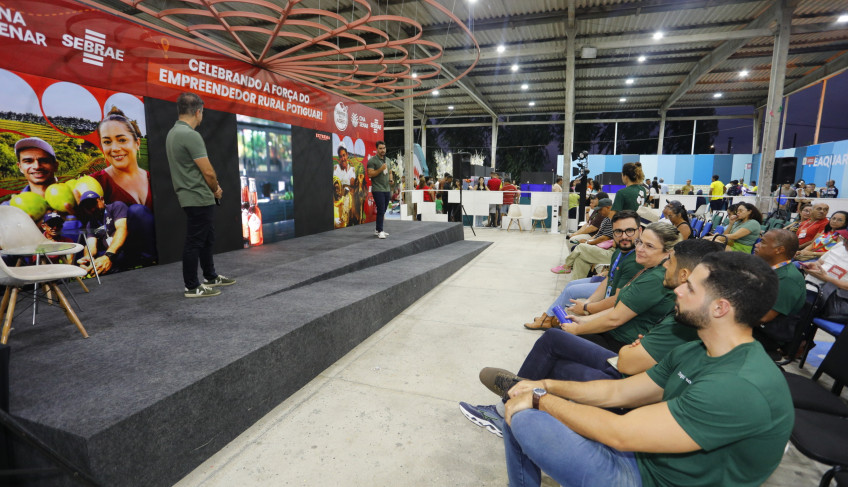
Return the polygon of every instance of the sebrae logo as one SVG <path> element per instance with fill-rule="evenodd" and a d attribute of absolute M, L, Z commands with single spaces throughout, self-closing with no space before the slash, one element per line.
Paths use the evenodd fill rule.
<path fill-rule="evenodd" d="M 334 121 L 336 126 L 339 131 L 345 131 L 348 125 L 348 107 L 341 102 L 336 104 L 334 111 Z"/>
<path fill-rule="evenodd" d="M 69 34 L 62 35 L 62 45 L 83 52 L 82 62 L 100 67 L 102 67 L 105 59 L 108 58 L 121 62 L 123 61 L 124 51 L 107 46 L 106 41 L 106 35 L 86 28 L 84 37 L 80 38 Z"/>

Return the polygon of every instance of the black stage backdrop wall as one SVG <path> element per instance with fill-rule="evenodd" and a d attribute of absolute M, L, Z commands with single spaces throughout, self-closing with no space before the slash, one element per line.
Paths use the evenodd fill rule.
<path fill-rule="evenodd" d="M 332 144 L 330 134 L 292 125 L 292 149 L 294 192 L 295 236 L 300 237 L 334 229 Z"/>
<path fill-rule="evenodd" d="M 145 98 L 145 112 L 147 121 L 151 184 L 153 195 L 157 247 L 160 265 L 181 260 L 185 233 L 185 215 L 180 206 L 173 188 L 165 148 L 166 135 L 177 119 L 176 103 L 150 98 Z M 240 207 L 240 187 L 237 142 L 236 115 L 204 108 L 203 122 L 196 128 L 205 141 L 209 158 L 218 176 L 223 192 L 221 206 L 216 209 L 215 216 L 216 239 L 214 252 L 218 253 L 243 248 Z"/>

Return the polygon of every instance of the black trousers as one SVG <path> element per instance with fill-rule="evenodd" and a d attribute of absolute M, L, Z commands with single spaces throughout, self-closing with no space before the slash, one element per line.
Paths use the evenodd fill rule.
<path fill-rule="evenodd" d="M 183 253 L 183 276 L 186 289 L 197 288 L 200 284 L 197 274 L 198 260 L 205 279 L 211 280 L 217 277 L 213 260 L 213 249 L 215 232 L 214 227 L 214 205 L 198 207 L 182 207 L 187 216 L 186 235 Z"/>

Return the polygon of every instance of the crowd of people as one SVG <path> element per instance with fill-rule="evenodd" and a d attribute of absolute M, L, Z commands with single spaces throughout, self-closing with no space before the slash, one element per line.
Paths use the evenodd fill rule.
<path fill-rule="evenodd" d="M 761 485 L 779 465 L 794 422 L 794 410 L 785 379 L 774 361 L 783 359 L 796 335 L 799 315 L 807 298 L 806 279 L 823 285 L 824 317 L 848 321 L 848 212 L 829 212 L 829 206 L 810 191 L 803 193 L 812 199 L 799 206 L 798 220 L 763 230 L 764 219 L 757 206 L 744 202 L 729 206 L 723 237 L 697 238 L 684 204 L 671 199 L 662 210 L 663 219 L 646 225 L 637 210 L 652 198 L 638 163 L 627 163 L 622 170 L 623 188 L 611 198 L 602 193 L 589 200 L 591 211 L 584 227 L 568 236 L 572 248 L 565 263 L 551 271 L 572 276 L 560 295 L 523 328 L 543 332 L 516 373 L 491 366 L 480 370 L 480 382 L 501 399 L 488 406 L 460 402 L 461 413 L 472 422 L 503 438 L 510 485 L 540 485 L 542 470 L 562 485 Z M 588 275 L 599 263 L 608 269 L 593 276 Z"/>
<path fill-rule="evenodd" d="M 425 175 L 414 181 L 415 189 L 424 191 L 423 202 L 436 202 L 436 213 L 448 215 L 448 221 L 455 222 L 462 221 L 462 209 L 458 203 L 450 201 L 448 190 L 485 191 L 497 191 L 503 193 L 503 204 L 489 204 L 489 216 L 485 226 L 490 227 L 500 227 L 502 217 L 507 215 L 510 206 L 520 200 L 521 194 L 515 180 L 501 177 L 497 172 L 491 171 L 489 178 L 478 177 L 466 180 L 455 178 L 449 173 L 445 173 L 442 177 L 437 179 Z"/>

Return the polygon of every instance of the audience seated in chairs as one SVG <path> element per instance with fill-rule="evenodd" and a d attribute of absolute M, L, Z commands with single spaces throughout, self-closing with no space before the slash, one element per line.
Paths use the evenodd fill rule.
<path fill-rule="evenodd" d="M 810 220 L 800 224 L 797 232 L 800 248 L 805 248 L 807 243 L 813 240 L 817 234 L 823 231 L 825 227 L 829 222 L 827 215 L 829 211 L 829 207 L 827 203 L 818 202 L 813 205 Z"/>
<path fill-rule="evenodd" d="M 662 287 L 665 271 L 662 265 L 668 257 L 673 247 L 680 239 L 680 233 L 668 222 L 657 222 L 647 226 L 635 243 L 636 262 L 645 267 L 638 274 L 622 287 L 614 307 L 603 312 L 588 316 L 572 316 L 572 323 L 565 323 L 560 326 L 564 331 L 581 336 L 610 350 L 616 352 L 623 346 L 631 343 L 643 335 L 673 309 L 674 303 L 673 292 Z"/>
<path fill-rule="evenodd" d="M 765 233 L 760 242 L 756 244 L 754 253 L 772 267 L 777 275 L 778 281 L 778 297 L 773 307 L 763 316 L 760 325 L 754 328 L 753 335 L 763 346 L 769 352 L 778 352 L 785 349 L 788 344 L 793 340 L 798 319 L 797 313 L 803 308 L 806 297 L 806 287 L 804 277 L 798 269 L 791 263 L 791 259 L 797 250 L 798 244 L 797 236 L 788 230 L 782 229 L 772 229 Z"/>
<path fill-rule="evenodd" d="M 503 432 L 510 485 L 541 485 L 541 469 L 562 485 L 760 485 L 772 474 L 780 462 L 793 425 L 794 409 L 785 378 L 759 344 L 753 342 L 752 329 L 774 304 L 778 290 L 774 272 L 762 259 L 739 252 L 718 252 L 708 255 L 694 270 L 685 284 L 676 288 L 678 321 L 696 329 L 701 340 L 679 346 L 648 371 L 621 380 L 578 382 L 549 380 L 520 382 L 510 389 Z M 600 408 L 633 408 L 629 413 L 620 416 Z"/>
<path fill-rule="evenodd" d="M 797 234 L 798 229 L 801 224 L 809 220 L 810 220 L 812 212 L 812 205 L 807 204 L 801 206 L 799 210 L 797 218 L 793 221 L 784 226 L 784 228 Z"/>
<path fill-rule="evenodd" d="M 663 209 L 663 214 L 680 233 L 682 241 L 692 238 L 696 238 L 692 230 L 691 221 L 690 223 L 688 212 L 683 204 L 679 201 L 675 200 L 670 200 Z"/>
<path fill-rule="evenodd" d="M 676 323 L 673 310 L 668 313 L 641 339 L 620 348 L 616 366 L 609 362 L 616 357 L 615 353 L 587 340 L 558 329 L 550 329 L 536 342 L 516 375 L 502 369 L 486 367 L 480 373 L 480 379 L 483 384 L 506 401 L 508 390 L 520 380 L 539 380 L 546 379 L 583 381 L 603 379 L 620 379 L 626 375 L 633 375 L 644 371 L 661 361 L 669 352 L 678 346 L 698 338 L 696 330 Z M 704 240 L 688 240 L 677 243 L 670 258 L 665 264 L 665 275 L 663 286 L 668 289 L 673 289 L 685 282 L 696 265 L 708 254 L 725 250 L 721 244 Z M 503 402 L 489 406 L 473 406 L 461 401 L 460 408 L 464 415 L 473 422 L 500 436 L 503 426 Z"/>
<path fill-rule="evenodd" d="M 739 203 L 735 213 L 736 219 L 725 228 L 724 235 L 726 237 L 728 250 L 751 253 L 753 247 L 760 235 L 762 221 L 762 216 L 758 208 L 752 204 L 748 203 Z M 728 216 L 733 214 L 728 209 Z"/>
<path fill-rule="evenodd" d="M 643 267 L 635 262 L 634 241 L 640 237 L 639 215 L 634 211 L 624 210 L 613 216 L 613 237 L 616 247 L 610 258 L 610 270 L 607 276 L 602 278 L 588 278 L 573 280 L 567 284 L 561 294 L 546 311 L 532 322 L 524 325 L 528 329 L 538 330 L 558 327 L 559 323 L 553 312 L 555 305 L 564 308 L 574 305 L 578 306 L 583 313 L 596 313 L 613 307 L 620 288 L 630 281 Z"/>
<path fill-rule="evenodd" d="M 795 260 L 802 261 L 816 260 L 831 248 L 837 244 L 840 238 L 848 237 L 848 212 L 842 211 L 836 211 L 831 216 L 827 224 L 822 231 L 817 234 L 813 239 L 802 245 L 794 257 Z"/>
<path fill-rule="evenodd" d="M 589 272 L 594 265 L 606 263 L 613 252 L 613 233 L 612 221 L 608 217 L 611 211 L 612 200 L 606 198 L 598 202 L 599 215 L 603 216 L 603 220 L 598 231 L 591 240 L 578 244 L 568 255 L 563 265 L 551 268 L 551 272 L 558 274 L 564 274 L 573 273 L 573 278 L 578 279 L 587 277 Z"/>

